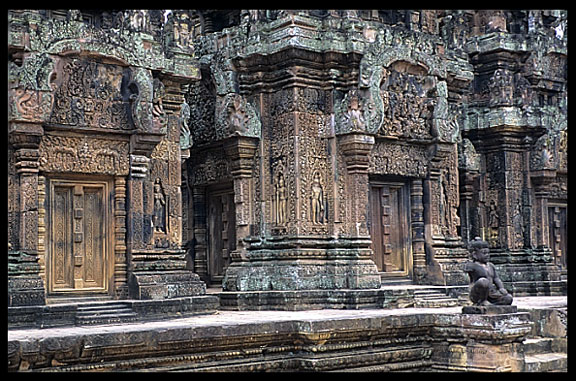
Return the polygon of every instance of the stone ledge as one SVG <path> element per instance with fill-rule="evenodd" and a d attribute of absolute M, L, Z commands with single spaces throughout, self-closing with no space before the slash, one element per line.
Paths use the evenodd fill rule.
<path fill-rule="evenodd" d="M 89 330 L 76 327 L 43 330 L 9 331 L 8 344 L 8 366 L 10 370 L 59 371 L 128 371 L 137 369 L 151 371 L 253 371 L 257 370 L 308 371 L 337 371 L 349 369 L 414 370 L 459 370 L 514 371 L 524 358 L 518 344 L 531 329 L 527 314 L 493 315 L 461 315 L 454 309 L 439 314 L 437 309 L 415 309 L 377 310 L 362 311 L 338 310 L 284 312 L 270 311 L 253 312 L 225 311 L 215 315 L 207 315 L 161 322 L 138 323 L 94 327 Z"/>
<path fill-rule="evenodd" d="M 465 306 L 461 309 L 463 314 L 477 314 L 490 315 L 505 314 L 514 313 L 518 312 L 517 306 L 513 305 L 489 305 L 487 306 Z"/>

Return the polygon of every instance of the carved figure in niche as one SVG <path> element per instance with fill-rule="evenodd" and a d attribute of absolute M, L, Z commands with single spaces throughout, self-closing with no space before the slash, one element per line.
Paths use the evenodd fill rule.
<path fill-rule="evenodd" d="M 153 219 L 154 231 L 161 233 L 166 233 L 166 201 L 164 191 L 163 191 L 160 178 L 156 178 L 154 186 L 154 200 Z"/>
<path fill-rule="evenodd" d="M 359 97 L 356 91 L 352 90 L 349 94 L 350 94 L 347 111 L 344 114 L 344 123 L 347 131 L 356 131 L 365 129 L 365 120 L 363 115 L 362 108 Z"/>
<path fill-rule="evenodd" d="M 476 305 L 511 305 L 513 298 L 507 291 L 497 273 L 495 266 L 489 260 L 489 252 L 488 243 L 477 236 L 469 245 L 472 262 L 469 262 L 464 265 L 464 271 L 469 275 L 470 283 L 470 289 L 469 296 L 471 301 Z"/>
<path fill-rule="evenodd" d="M 277 179 L 277 183 L 275 186 L 275 217 L 277 225 L 282 225 L 286 223 L 287 207 L 287 191 L 286 189 L 283 175 L 280 173 Z"/>
<path fill-rule="evenodd" d="M 190 106 L 185 102 L 181 104 L 180 116 L 179 119 L 181 128 L 180 129 L 180 147 L 182 150 L 189 149 L 193 144 L 189 125 L 189 121 L 191 112 L 190 111 Z"/>
<path fill-rule="evenodd" d="M 532 150 L 530 157 L 530 169 L 533 170 L 550 169 L 554 169 L 555 167 L 554 159 L 550 151 L 552 150 L 551 145 L 551 140 L 549 136 L 545 134 L 537 140 Z"/>
<path fill-rule="evenodd" d="M 232 102 L 228 104 L 227 110 L 228 114 L 228 120 L 230 127 L 232 133 L 244 132 L 246 128 L 245 123 L 247 118 L 245 109 L 242 104 L 240 96 L 235 96 Z"/>
<path fill-rule="evenodd" d="M 449 221 L 450 214 L 449 213 L 449 209 L 450 207 L 448 199 L 448 170 L 444 170 L 440 173 L 439 184 L 440 198 L 439 196 L 440 204 L 440 212 L 439 214 L 441 219 L 440 222 L 443 227 L 446 227 Z"/>
<path fill-rule="evenodd" d="M 489 236 L 489 240 L 494 246 L 497 242 L 498 231 L 499 223 L 499 218 L 496 205 L 493 199 L 492 201 L 491 199 L 488 211 L 488 218 Z"/>
<path fill-rule="evenodd" d="M 497 69 L 494 73 L 490 80 L 488 85 L 490 92 L 491 96 L 490 101 L 490 106 L 501 105 L 512 105 L 514 88 L 513 85 L 513 79 L 512 75 L 508 70 L 504 69 Z"/>
<path fill-rule="evenodd" d="M 153 97 L 152 102 L 153 106 L 152 109 L 152 113 L 155 118 L 162 118 L 164 115 L 163 103 L 162 99 L 165 93 L 165 88 L 162 82 L 158 78 L 154 78 L 153 83 Z"/>
<path fill-rule="evenodd" d="M 311 211 L 312 223 L 317 225 L 324 223 L 324 202 L 323 191 L 322 186 L 320 180 L 320 174 L 317 172 L 315 172 L 313 179 L 311 190 Z"/>
<path fill-rule="evenodd" d="M 129 18 L 130 26 L 135 30 L 144 32 L 148 31 L 149 20 L 149 16 L 148 11 L 142 10 L 129 11 Z"/>
<path fill-rule="evenodd" d="M 188 46 L 189 39 L 191 34 L 191 21 L 187 12 L 174 12 L 173 14 L 176 19 L 177 28 L 174 28 L 174 38 L 176 45 L 183 48 Z"/>

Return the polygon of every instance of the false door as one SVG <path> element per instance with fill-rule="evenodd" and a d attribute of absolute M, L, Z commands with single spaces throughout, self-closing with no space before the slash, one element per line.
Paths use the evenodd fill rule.
<path fill-rule="evenodd" d="M 567 269 L 567 208 L 565 204 L 553 205 L 549 204 L 549 235 L 550 245 L 556 264 L 560 266 L 564 269 Z"/>
<path fill-rule="evenodd" d="M 408 185 L 403 182 L 388 182 L 384 183 L 370 183 L 370 205 L 371 215 L 370 232 L 372 243 L 373 259 L 384 277 L 407 276 L 411 275 L 411 233 L 409 227 L 409 214 L 410 210 Z"/>
<path fill-rule="evenodd" d="M 235 215 L 234 192 L 230 189 L 209 192 L 208 197 L 208 238 L 209 242 L 208 259 L 208 269 L 210 282 L 215 283 L 220 283 L 231 260 L 230 253 L 236 249 L 236 236 Z"/>
<path fill-rule="evenodd" d="M 50 254 L 48 266 L 48 288 L 51 294 L 66 293 L 104 293 L 108 291 L 109 279 L 108 230 L 110 226 L 108 206 L 108 182 L 79 182 L 60 180 L 52 180 L 50 188 Z"/>

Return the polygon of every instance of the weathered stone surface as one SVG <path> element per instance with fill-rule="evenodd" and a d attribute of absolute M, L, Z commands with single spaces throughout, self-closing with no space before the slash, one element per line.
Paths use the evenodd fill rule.
<path fill-rule="evenodd" d="M 370 309 L 359 311 L 334 310 L 281 312 L 273 311 L 250 312 L 224 311 L 217 315 L 207 315 L 163 322 L 94 327 L 91 332 L 80 332 L 74 328 L 33 331 L 13 331 L 9 333 L 9 368 L 13 370 L 105 371 L 148 370 L 181 371 L 315 371 L 410 370 L 414 371 L 447 370 L 515 371 L 515 361 L 523 361 L 519 343 L 531 329 L 528 314 L 488 315 L 460 315 L 456 308 L 443 310 L 403 308 L 394 310 Z"/>
<path fill-rule="evenodd" d="M 491 305 L 487 306 L 466 306 L 462 307 L 462 314 L 502 314 L 515 313 L 518 311 L 517 306 L 508 306 Z"/>
<path fill-rule="evenodd" d="M 119 299 L 159 300 L 204 295 L 204 283 L 219 285 L 256 309 L 299 303 L 291 292 L 311 295 L 303 305 L 346 306 L 380 303 L 380 283 L 401 281 L 422 285 L 460 286 L 468 283 L 462 268 L 467 256 L 465 245 L 476 235 L 489 242 L 494 263 L 509 294 L 563 295 L 566 291 L 567 253 L 567 12 L 562 10 L 95 10 L 10 10 L 8 14 L 8 216 L 10 304 L 14 306 L 42 305 L 53 297 L 78 294 Z M 334 302 L 329 293 L 342 291 L 341 300 Z M 406 304 L 403 295 L 396 295 L 397 305 Z"/>

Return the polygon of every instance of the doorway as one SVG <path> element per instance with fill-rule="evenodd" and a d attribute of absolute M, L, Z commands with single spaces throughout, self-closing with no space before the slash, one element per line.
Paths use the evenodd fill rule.
<path fill-rule="evenodd" d="M 61 180 L 50 180 L 49 197 L 49 246 L 49 258 L 47 262 L 47 281 L 49 294 L 56 295 L 62 295 L 105 294 L 109 292 L 111 269 L 110 242 L 113 222 L 110 209 L 110 185 L 108 181 L 89 181 Z"/>
<path fill-rule="evenodd" d="M 372 244 L 373 258 L 383 278 L 390 277 L 412 277 L 412 255 L 410 221 L 410 208 L 409 185 L 406 181 L 376 182 L 372 181 L 370 185 L 370 232 Z"/>
<path fill-rule="evenodd" d="M 231 261 L 231 254 L 236 248 L 236 226 L 235 213 L 234 194 L 232 186 L 221 188 L 208 189 L 207 200 L 208 254 L 208 268 L 209 282 L 212 284 L 221 284 L 227 268 Z"/>
<path fill-rule="evenodd" d="M 567 270 L 567 206 L 564 204 L 553 205 L 555 204 L 549 204 L 548 212 L 549 222 L 549 239 L 550 245 L 556 264 L 560 266 L 563 270 Z"/>

